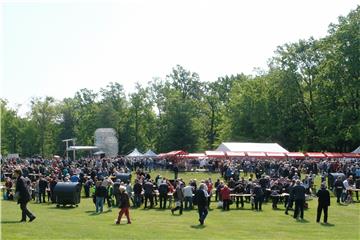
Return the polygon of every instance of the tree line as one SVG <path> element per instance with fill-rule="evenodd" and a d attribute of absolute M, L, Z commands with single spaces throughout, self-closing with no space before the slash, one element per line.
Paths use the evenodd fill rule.
<path fill-rule="evenodd" d="M 94 131 L 98 128 L 115 128 L 119 141 L 119 154 L 126 154 L 135 147 L 141 150 L 152 149 L 158 152 L 180 149 L 192 152 L 214 149 L 221 141 L 262 142 L 276 142 L 291 151 L 351 151 L 360 144 L 360 6 L 344 17 L 339 17 L 338 23 L 329 25 L 327 36 L 319 39 L 311 38 L 292 43 L 287 43 L 277 48 L 272 58 L 268 62 L 268 69 L 253 75 L 242 74 L 220 77 L 215 81 L 203 81 L 198 74 L 177 64 L 164 79 L 158 78 L 154 79 L 144 86 L 137 84 L 134 93 L 126 94 L 121 84 L 113 81 L 97 92 L 86 88 L 78 91 L 74 97 L 57 101 L 53 97 L 33 98 L 31 102 L 31 110 L 26 117 L 19 116 L 16 109 L 11 109 L 5 99 L 1 99 L 1 152 L 5 157 L 7 153 L 19 153 L 23 156 L 60 154 L 64 156 L 65 146 L 60 140 L 75 137 L 79 145 L 94 145 Z"/>

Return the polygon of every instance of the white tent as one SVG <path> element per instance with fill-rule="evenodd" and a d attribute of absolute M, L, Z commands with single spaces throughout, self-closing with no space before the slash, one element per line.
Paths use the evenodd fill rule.
<path fill-rule="evenodd" d="M 131 153 L 127 155 L 127 157 L 136 158 L 145 156 L 142 154 L 142 153 L 137 150 L 137 148 L 135 148 Z"/>
<path fill-rule="evenodd" d="M 222 142 L 216 150 L 217 151 L 222 151 L 226 152 L 230 151 L 235 152 L 264 152 L 283 153 L 287 153 L 288 151 L 277 143 L 250 143 L 230 142 Z"/>
<path fill-rule="evenodd" d="M 352 152 L 353 153 L 360 153 L 360 146 Z"/>
<path fill-rule="evenodd" d="M 157 157 L 157 154 L 152 151 L 153 150 L 148 150 L 145 154 L 144 152 L 144 156 L 147 157 Z"/>
<path fill-rule="evenodd" d="M 94 155 L 101 155 L 106 153 L 103 151 L 98 151 L 93 154 Z"/>

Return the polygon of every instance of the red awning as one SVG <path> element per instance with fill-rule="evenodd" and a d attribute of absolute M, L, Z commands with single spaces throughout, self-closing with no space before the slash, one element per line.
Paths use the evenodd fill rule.
<path fill-rule="evenodd" d="M 294 158 L 299 159 L 305 158 L 305 155 L 301 152 L 289 152 L 285 154 L 290 158 Z"/>
<path fill-rule="evenodd" d="M 275 152 L 268 152 L 265 154 L 269 157 L 274 158 L 286 158 L 285 153 Z"/>
<path fill-rule="evenodd" d="M 266 157 L 266 154 L 263 152 L 247 152 L 247 156 L 252 157 Z"/>
<path fill-rule="evenodd" d="M 158 154 L 158 157 L 161 158 L 166 156 L 166 153 L 162 153 Z"/>
<path fill-rule="evenodd" d="M 239 152 L 231 151 L 227 151 L 226 153 L 227 157 L 244 157 L 246 156 L 245 152 Z"/>
<path fill-rule="evenodd" d="M 307 157 L 314 158 L 324 158 L 326 157 L 325 154 L 324 154 L 320 152 L 308 152 L 305 154 Z"/>
<path fill-rule="evenodd" d="M 189 154 L 181 156 L 181 157 L 190 159 L 199 158 L 204 158 L 207 156 L 203 153 L 189 153 Z"/>
<path fill-rule="evenodd" d="M 342 153 L 335 153 L 325 152 L 324 155 L 325 153 L 326 157 L 331 158 L 343 158 L 344 157 Z"/>
<path fill-rule="evenodd" d="M 344 157 L 349 158 L 360 158 L 360 154 L 354 153 L 342 153 Z"/>
<path fill-rule="evenodd" d="M 205 151 L 206 156 L 211 157 L 225 157 L 225 153 L 221 151 Z"/>
<path fill-rule="evenodd" d="M 165 154 L 165 157 L 173 157 L 181 155 L 184 155 L 188 154 L 186 152 L 181 150 L 176 150 L 178 151 L 172 151 Z"/>

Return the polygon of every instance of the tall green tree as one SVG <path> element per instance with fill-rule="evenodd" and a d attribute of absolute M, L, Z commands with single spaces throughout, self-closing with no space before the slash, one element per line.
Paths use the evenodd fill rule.
<path fill-rule="evenodd" d="M 0 99 L 0 105 L 1 109 L 0 110 L 1 123 L 0 129 L 1 127 L 1 153 L 5 156 L 9 153 L 18 153 L 19 149 L 19 144 L 21 140 L 20 135 L 20 121 L 17 115 L 17 111 L 11 109 L 7 106 L 8 102 L 4 99 Z"/>
<path fill-rule="evenodd" d="M 45 97 L 44 99 L 36 98 L 32 99 L 31 104 L 31 119 L 35 124 L 39 131 L 39 136 L 40 154 L 43 156 L 49 156 L 56 151 L 56 145 L 60 143 L 53 140 L 57 133 L 56 124 L 57 119 L 58 121 L 58 113 L 56 107 L 55 99 L 51 97 Z"/>

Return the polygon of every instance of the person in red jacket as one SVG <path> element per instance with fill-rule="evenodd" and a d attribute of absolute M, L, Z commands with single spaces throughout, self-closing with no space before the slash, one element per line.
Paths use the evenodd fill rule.
<path fill-rule="evenodd" d="M 129 210 L 130 204 L 129 197 L 125 190 L 126 190 L 125 186 L 120 186 L 119 191 L 120 189 L 121 194 L 120 195 L 120 206 L 121 210 L 120 211 L 117 219 L 115 223 L 118 224 L 120 224 L 121 220 L 122 217 L 124 212 L 127 218 L 128 224 L 131 224 L 130 216 L 129 214 Z"/>
<path fill-rule="evenodd" d="M 225 186 L 221 189 L 220 193 L 222 198 L 223 204 L 223 210 L 229 210 L 230 200 L 230 190 L 227 185 L 223 185 Z"/>

